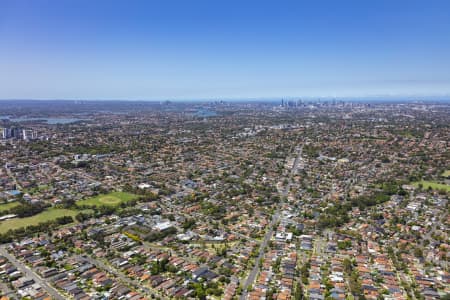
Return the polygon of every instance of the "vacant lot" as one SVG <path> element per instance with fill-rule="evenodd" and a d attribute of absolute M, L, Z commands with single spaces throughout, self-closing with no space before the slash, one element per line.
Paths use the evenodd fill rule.
<path fill-rule="evenodd" d="M 1 203 L 0 206 L 0 212 L 7 210 L 8 210 L 19 205 L 19 202 L 11 202 L 7 203 Z"/>
<path fill-rule="evenodd" d="M 11 229 L 16 229 L 24 227 L 31 225 L 36 225 L 40 223 L 56 219 L 56 218 L 64 216 L 70 216 L 75 217 L 79 212 L 79 211 L 67 209 L 50 208 L 36 215 L 30 217 L 22 218 L 16 218 L 7 220 L 0 222 L 0 233 L 4 233 Z"/>
<path fill-rule="evenodd" d="M 415 182 L 412 184 L 417 187 L 421 184 L 423 185 L 423 189 L 427 189 L 430 187 L 434 190 L 444 190 L 448 192 L 450 192 L 450 186 L 445 184 L 437 183 L 438 182 L 429 181 L 421 180 L 423 181 Z"/>
<path fill-rule="evenodd" d="M 101 195 L 83 200 L 77 202 L 78 205 L 97 206 L 116 206 L 120 204 L 121 203 L 130 201 L 138 198 L 138 196 L 134 194 L 123 192 L 112 192 L 112 193 Z"/>

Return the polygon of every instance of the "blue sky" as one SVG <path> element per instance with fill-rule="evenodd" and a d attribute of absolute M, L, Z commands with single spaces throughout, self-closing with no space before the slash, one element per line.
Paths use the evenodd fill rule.
<path fill-rule="evenodd" d="M 450 95 L 450 1 L 379 0 L 375 1 L 320 1 L 248 1 L 242 0 L 204 1 L 188 0 L 134 1 L 66 0 L 44 1 L 0 0 L 0 99 L 206 99 L 280 97 L 331 97 L 390 95 Z"/>

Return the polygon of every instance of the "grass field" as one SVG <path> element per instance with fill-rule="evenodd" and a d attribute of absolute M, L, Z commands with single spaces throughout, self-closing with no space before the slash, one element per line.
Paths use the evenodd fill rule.
<path fill-rule="evenodd" d="M 427 189 L 430 187 L 434 190 L 442 190 L 442 189 L 448 192 L 450 192 L 450 186 L 445 184 L 438 183 L 431 181 L 427 181 L 421 180 L 423 181 L 415 182 L 412 184 L 417 187 L 418 187 L 420 183 L 423 185 L 423 189 Z"/>
<path fill-rule="evenodd" d="M 7 220 L 0 222 L 0 233 L 4 233 L 11 229 L 16 229 L 27 226 L 32 225 L 36 225 L 40 223 L 56 219 L 56 218 L 64 216 L 70 216 L 74 217 L 80 212 L 75 210 L 54 208 L 50 208 L 36 215 L 30 217 L 22 218 L 16 218 Z"/>
<path fill-rule="evenodd" d="M 441 174 L 443 175 L 441 176 L 445 177 L 449 177 L 450 175 L 450 170 L 447 170 Z"/>
<path fill-rule="evenodd" d="M 19 202 L 10 202 L 8 203 L 1 203 L 0 206 L 0 212 L 5 211 L 3 210 L 8 210 L 19 205 Z"/>
<path fill-rule="evenodd" d="M 130 201 L 138 198 L 138 196 L 134 194 L 123 192 L 113 192 L 111 193 L 97 196 L 83 200 L 78 201 L 77 203 L 78 205 L 97 206 L 116 206 L 120 204 L 121 203 Z"/>

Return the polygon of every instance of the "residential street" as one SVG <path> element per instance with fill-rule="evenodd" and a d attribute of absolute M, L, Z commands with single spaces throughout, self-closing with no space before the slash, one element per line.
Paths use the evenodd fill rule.
<path fill-rule="evenodd" d="M 42 286 L 42 288 L 46 290 L 46 291 L 53 299 L 62 300 L 66 299 L 66 297 L 62 296 L 56 289 L 51 286 L 43 279 L 34 272 L 27 267 L 26 265 L 19 261 L 13 256 L 9 254 L 7 250 L 6 251 L 5 246 L 0 246 L 0 255 L 2 255 L 8 259 L 15 267 L 27 276 L 34 279 L 34 281 Z"/>
<path fill-rule="evenodd" d="M 280 216 L 280 211 L 283 202 L 281 201 L 273 215 L 272 219 L 269 225 L 268 224 L 268 229 L 260 246 L 257 258 L 256 257 L 254 266 L 244 283 L 243 288 L 242 294 L 239 300 L 243 300 L 247 299 L 247 288 L 254 283 L 255 280 L 259 271 L 260 260 L 264 257 L 266 248 L 274 233 L 273 227 L 278 223 Z M 298 164 L 301 159 L 302 151 L 302 147 L 295 149 L 299 151 L 298 152 L 288 176 L 289 181 L 285 188 L 279 191 L 281 195 L 281 200 L 288 196 L 287 195 L 289 191 L 293 174 L 297 171 Z"/>

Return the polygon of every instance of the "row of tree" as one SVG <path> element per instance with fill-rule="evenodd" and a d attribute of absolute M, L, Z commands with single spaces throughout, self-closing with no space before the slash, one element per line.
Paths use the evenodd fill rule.
<path fill-rule="evenodd" d="M 6 209 L 0 212 L 0 216 L 1 215 L 13 214 L 20 218 L 29 217 L 37 214 L 43 211 L 50 206 L 50 205 L 43 202 L 39 202 L 34 204 L 29 203 L 22 200 L 19 205 L 13 207 L 9 209 Z"/>
<path fill-rule="evenodd" d="M 8 243 L 21 238 L 37 233 L 45 232 L 50 233 L 59 226 L 71 223 L 75 220 L 70 216 L 62 216 L 50 221 L 43 222 L 36 225 L 31 225 L 26 227 L 13 230 L 10 230 L 3 234 L 0 234 L 0 243 Z"/>

